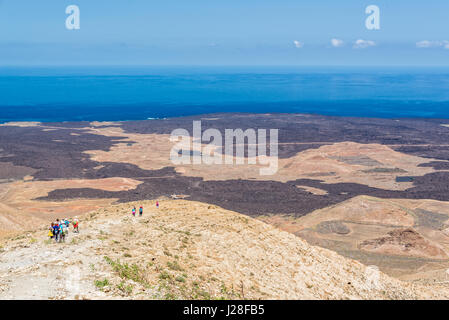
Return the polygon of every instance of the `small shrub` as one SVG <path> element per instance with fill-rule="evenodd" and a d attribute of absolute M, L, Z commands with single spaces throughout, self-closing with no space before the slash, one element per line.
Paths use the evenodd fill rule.
<path fill-rule="evenodd" d="M 164 254 L 167 256 L 172 256 L 172 255 L 168 250 L 164 250 Z"/>
<path fill-rule="evenodd" d="M 173 293 L 169 292 L 165 294 L 164 298 L 167 300 L 176 300 L 176 297 Z"/>
<path fill-rule="evenodd" d="M 167 272 L 166 271 L 162 271 L 159 276 L 160 279 L 163 280 L 167 280 L 171 279 L 171 275 Z"/>
<path fill-rule="evenodd" d="M 176 260 L 172 262 L 167 262 L 167 267 L 172 270 L 177 271 L 183 271 L 183 270 Z"/>
<path fill-rule="evenodd" d="M 119 260 L 114 261 L 110 258 L 106 256 L 104 258 L 108 264 L 112 266 L 113 270 L 123 279 L 129 279 L 134 281 L 140 283 L 145 286 L 149 284 L 145 276 L 145 272 L 139 266 L 135 264 L 129 265 L 127 263 L 123 264 L 121 264 Z"/>
<path fill-rule="evenodd" d="M 117 288 L 121 291 L 127 295 L 128 295 L 132 294 L 134 287 L 133 285 L 125 285 L 124 281 L 122 281 L 118 286 L 117 284 Z"/>
<path fill-rule="evenodd" d="M 105 289 L 103 288 L 109 285 L 109 280 L 107 279 L 102 280 L 104 281 L 96 280 L 94 283 L 97 288 L 101 290 Z"/>

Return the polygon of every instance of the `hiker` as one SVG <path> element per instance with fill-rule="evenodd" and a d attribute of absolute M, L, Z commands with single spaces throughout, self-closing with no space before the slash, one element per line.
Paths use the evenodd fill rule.
<path fill-rule="evenodd" d="M 139 211 L 139 216 L 141 217 L 143 214 L 143 206 L 140 206 Z"/>
<path fill-rule="evenodd" d="M 48 235 L 51 241 L 52 238 L 53 239 L 54 236 L 53 231 L 54 223 L 52 222 L 50 227 L 49 230 Z"/>
<path fill-rule="evenodd" d="M 156 207 L 159 208 L 159 203 L 160 202 L 156 201 Z"/>
<path fill-rule="evenodd" d="M 61 221 L 60 226 L 60 241 L 58 242 L 65 242 L 65 240 L 67 233 L 67 227 L 64 221 Z"/>
<path fill-rule="evenodd" d="M 55 241 L 58 242 L 59 236 L 59 219 L 57 219 L 53 226 L 53 233 Z"/>
<path fill-rule="evenodd" d="M 69 233 L 69 229 L 70 223 L 68 219 L 66 218 L 65 217 L 64 221 L 63 221 L 67 236 Z"/>
<path fill-rule="evenodd" d="M 79 222 L 76 216 L 72 222 L 73 226 L 73 228 L 74 232 L 79 233 Z"/>
<path fill-rule="evenodd" d="M 134 206 L 132 210 L 132 214 L 135 218 L 136 211 L 136 209 Z"/>

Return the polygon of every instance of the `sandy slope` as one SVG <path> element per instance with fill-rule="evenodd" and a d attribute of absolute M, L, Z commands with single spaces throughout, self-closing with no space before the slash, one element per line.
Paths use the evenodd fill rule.
<path fill-rule="evenodd" d="M 367 196 L 358 196 L 326 208 L 320 209 L 298 219 L 282 216 L 265 216 L 260 219 L 286 231 L 290 232 L 307 240 L 310 244 L 317 245 L 338 252 L 346 257 L 355 259 L 367 265 L 377 265 L 383 272 L 400 279 L 406 280 L 449 281 L 449 275 L 447 271 L 449 267 L 449 203 L 445 201 L 401 199 L 384 199 Z"/>
<path fill-rule="evenodd" d="M 327 183 L 358 183 L 378 188 L 392 190 L 405 190 L 413 186 L 412 182 L 396 182 L 396 176 L 422 176 L 436 171 L 432 168 L 419 166 L 436 159 L 424 158 L 410 155 L 396 151 L 385 145 L 375 143 L 367 144 L 351 142 L 327 143 L 317 148 L 308 149 L 288 158 L 280 158 L 277 173 L 269 177 L 261 175 L 259 170 L 267 165 L 254 164 L 234 165 L 208 165 L 204 164 L 186 165 L 174 165 L 170 160 L 170 151 L 175 143 L 170 141 L 170 136 L 166 134 L 151 134 L 125 133 L 121 127 L 106 125 L 98 128 L 84 128 L 91 133 L 107 136 L 117 136 L 126 138 L 129 143 L 123 143 L 115 145 L 108 150 L 90 150 L 86 152 L 94 161 L 105 162 L 112 161 L 116 162 L 131 163 L 148 170 L 157 170 L 164 167 L 175 166 L 177 172 L 186 176 L 200 177 L 206 180 L 219 180 L 242 179 L 272 180 L 284 182 L 299 179 L 319 178 Z M 200 153 L 205 144 L 192 148 Z M 188 144 L 185 149 L 191 149 Z M 217 154 L 223 155 L 216 149 Z"/>
<path fill-rule="evenodd" d="M 41 201 L 35 199 L 48 195 L 48 193 L 56 189 L 65 188 L 90 188 L 109 191 L 119 191 L 135 189 L 142 182 L 128 178 L 117 177 L 115 178 L 93 179 L 77 179 L 45 181 L 17 181 L 0 184 L 0 237 L 12 234 L 18 230 L 22 231 L 27 230 L 40 223 L 45 222 L 64 217 L 72 217 L 81 214 L 109 205 L 117 199 L 79 199 L 64 201 Z"/>
<path fill-rule="evenodd" d="M 86 299 L 99 298 L 168 299 L 190 298 L 195 299 L 224 298 L 271 299 L 403 299 L 448 298 L 449 294 L 444 288 L 424 287 L 396 280 L 352 260 L 347 259 L 331 251 L 309 245 L 298 237 L 257 220 L 207 204 L 179 200 L 161 201 L 161 209 L 156 209 L 153 201 L 142 202 L 146 210 L 143 217 L 131 217 L 130 208 L 141 203 L 123 204 L 92 212 L 81 221 L 81 231 L 80 235 L 71 233 L 65 245 L 47 241 L 44 229 L 5 241 L 2 245 L 0 260 L 0 299 L 38 298 L 43 299 Z"/>

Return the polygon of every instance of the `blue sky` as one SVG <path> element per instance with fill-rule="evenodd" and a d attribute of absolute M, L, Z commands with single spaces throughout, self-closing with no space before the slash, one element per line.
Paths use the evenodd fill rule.
<path fill-rule="evenodd" d="M 221 65 L 338 65 L 449 66 L 449 0 L 414 1 L 410 0 L 347 0 L 343 1 L 327 0 L 220 0 L 64 0 L 0 0 L 0 65 Z M 81 29 L 69 31 L 65 27 L 65 7 L 73 4 L 78 5 L 81 11 Z M 380 8 L 381 30 L 367 30 L 365 26 L 365 8 L 372 3 Z M 359 39 L 359 48 L 353 48 Z"/>

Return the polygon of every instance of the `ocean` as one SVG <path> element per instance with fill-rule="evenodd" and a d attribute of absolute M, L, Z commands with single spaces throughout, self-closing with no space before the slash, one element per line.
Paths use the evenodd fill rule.
<path fill-rule="evenodd" d="M 359 68 L 329 67 L 49 67 L 0 67 L 0 122 L 15 121 L 74 121 L 87 120 L 109 121 L 163 118 L 209 113 L 230 112 L 270 113 L 274 112 L 289 113 L 307 113 L 327 115 L 393 118 L 412 117 L 437 118 L 449 118 L 449 69 L 429 68 Z"/>

